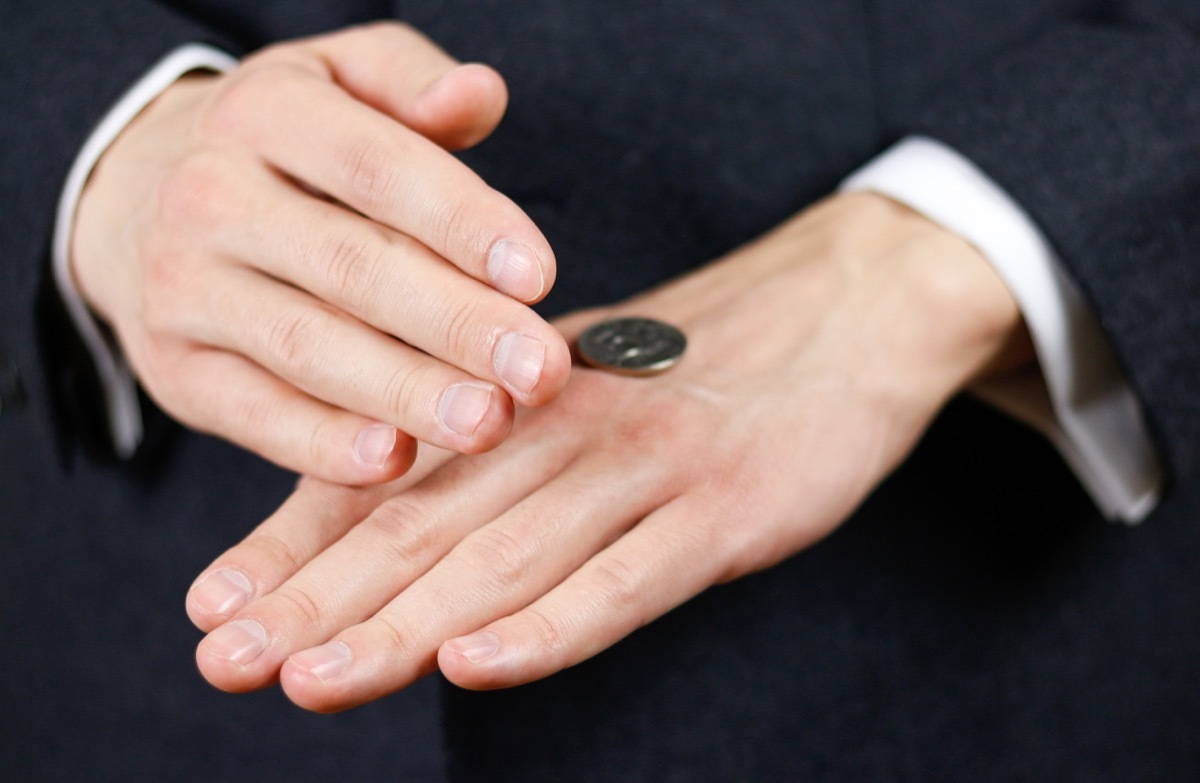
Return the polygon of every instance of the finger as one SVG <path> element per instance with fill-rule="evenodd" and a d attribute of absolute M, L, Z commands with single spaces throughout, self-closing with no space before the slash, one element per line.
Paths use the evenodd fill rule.
<path fill-rule="evenodd" d="M 292 185 L 264 172 L 251 186 L 240 190 L 254 192 L 253 200 L 265 205 L 251 227 L 219 237 L 220 247 L 228 256 L 246 260 L 274 277 L 290 282 L 376 327 L 479 378 L 498 382 L 519 402 L 536 407 L 558 395 L 570 375 L 570 353 L 560 333 L 525 306 L 464 275 L 420 243 L 329 202 L 296 192 Z M 221 178 L 245 180 L 246 174 L 230 172 Z"/>
<path fill-rule="evenodd" d="M 366 515 L 383 488 L 353 488 L 304 478 L 282 506 L 242 541 L 221 555 L 196 578 L 187 595 L 186 607 L 189 617 L 201 630 L 208 631 L 222 623 L 255 598 L 273 590 L 301 566 L 315 557 Z"/>
<path fill-rule="evenodd" d="M 366 215 L 420 241 L 470 275 L 524 302 L 538 301 L 552 285 L 555 271 L 552 251 L 539 230 L 512 201 L 486 185 L 473 171 L 428 139 L 366 105 L 353 100 L 337 85 L 304 76 L 291 68 L 261 66 L 243 73 L 210 114 L 206 127 L 221 137 L 231 137 L 247 144 L 273 166 Z"/>
<path fill-rule="evenodd" d="M 504 114 L 508 99 L 507 88 L 501 76 L 486 64 L 468 63 L 457 67 L 432 84 L 417 97 L 403 116 L 406 124 L 447 149 L 454 151 L 470 148 L 488 137 L 496 128 Z"/>
<path fill-rule="evenodd" d="M 476 144 L 492 132 L 502 117 L 507 103 L 507 91 L 502 78 L 491 68 L 478 64 L 461 64 L 411 27 L 393 22 L 382 22 L 312 39 L 304 43 L 328 64 L 334 79 L 355 96 L 448 149 L 461 149 Z"/>
<path fill-rule="evenodd" d="M 411 469 L 400 478 L 387 484 L 368 487 L 350 487 L 306 477 L 299 482 L 295 491 L 280 508 L 243 540 L 220 556 L 197 577 L 187 595 L 186 606 L 189 617 L 203 631 L 211 631 L 257 597 L 270 593 L 365 518 L 387 498 L 417 484 L 451 459 L 454 452 L 428 447 L 420 450 Z"/>
<path fill-rule="evenodd" d="M 391 499 L 278 587 L 239 612 L 235 620 L 211 633 L 197 648 L 197 661 L 204 676 L 217 687 L 240 692 L 272 683 L 287 655 L 323 642 L 338 631 L 370 616 L 434 564 L 470 531 L 514 505 L 568 461 L 563 445 L 551 446 L 526 460 L 501 459 L 495 454 L 475 460 L 457 460 L 449 463 L 415 487 Z M 279 575 L 297 563 L 288 552 L 278 562 L 258 563 L 254 544 L 248 539 L 249 568 Z"/>
<path fill-rule="evenodd" d="M 490 689 L 513 686 L 540 679 L 586 660 L 722 579 L 728 560 L 713 540 L 713 526 L 697 522 L 711 518 L 712 509 L 693 495 L 678 499 L 657 511 L 569 576 L 563 583 L 520 611 L 491 623 L 469 635 L 448 640 L 438 651 L 438 664 L 444 675 L 458 686 L 473 689 Z"/>
<path fill-rule="evenodd" d="M 649 471 L 631 484 L 599 479 L 588 467 L 577 464 L 493 522 L 464 539 L 434 567 L 366 621 L 342 631 L 329 643 L 293 654 L 280 670 L 280 682 L 289 697 L 301 706 L 318 711 L 338 710 L 368 701 L 404 687 L 433 669 L 437 649 L 444 641 L 518 609 L 550 589 L 643 515 L 646 507 L 656 503 L 661 489 Z"/>
<path fill-rule="evenodd" d="M 242 352 L 264 368 L 328 404 L 397 426 L 417 439 L 468 454 L 490 449 L 503 440 L 512 425 L 512 402 L 503 391 L 389 337 L 305 293 L 244 269 L 226 269 L 212 286 L 213 311 L 183 326 L 187 333 L 208 344 Z"/>
<path fill-rule="evenodd" d="M 218 350 L 199 348 L 187 352 L 173 376 L 177 379 L 169 393 L 175 404 L 173 414 L 190 427 L 224 437 L 287 468 L 343 484 L 369 484 L 387 481 L 400 475 L 411 466 L 416 452 L 416 442 L 390 424 L 339 409 L 311 397 L 239 356 Z"/>

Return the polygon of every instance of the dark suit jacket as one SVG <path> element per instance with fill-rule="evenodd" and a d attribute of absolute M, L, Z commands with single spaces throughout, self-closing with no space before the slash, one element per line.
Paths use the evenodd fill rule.
<path fill-rule="evenodd" d="M 0 777 L 7 779 L 434 779 L 439 773 L 426 689 L 328 719 L 300 714 L 274 694 L 235 698 L 214 693 L 189 668 L 196 635 L 183 616 L 182 597 L 194 574 L 285 497 L 292 478 L 231 447 L 173 428 L 151 410 L 152 437 L 131 465 L 105 458 L 94 385 L 49 290 L 47 259 L 54 204 L 70 161 L 105 108 L 161 55 L 185 41 L 209 41 L 237 51 L 384 15 L 407 19 L 461 58 L 491 62 L 510 80 L 511 110 L 499 132 L 466 159 L 529 212 L 555 246 L 562 267 L 547 313 L 621 298 L 723 253 L 829 192 L 841 177 L 907 133 L 929 133 L 968 155 L 1032 213 L 1087 294 L 1143 403 L 1172 477 L 1162 508 L 1136 532 L 1105 525 L 1056 457 L 1032 435 L 966 401 L 948 409 L 913 457 L 831 540 L 769 572 L 711 591 L 592 661 L 537 685 L 494 694 L 443 693 L 447 772 L 453 779 L 576 780 L 1087 780 L 1184 779 L 1200 773 L 1200 579 L 1193 564 L 1200 553 L 1200 348 L 1200 6 L 1193 0 L 1051 0 L 730 2 L 266 0 L 5 1 L 0 10 L 0 592 Z"/>

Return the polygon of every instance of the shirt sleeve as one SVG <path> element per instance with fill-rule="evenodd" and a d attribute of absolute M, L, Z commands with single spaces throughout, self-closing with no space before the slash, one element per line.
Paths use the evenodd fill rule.
<path fill-rule="evenodd" d="M 120 349 L 107 330 L 100 326 L 80 295 L 70 270 L 69 253 L 76 212 L 82 191 L 93 168 L 109 146 L 138 114 L 168 87 L 185 74 L 196 70 L 229 71 L 236 65 L 236 59 L 212 47 L 199 44 L 189 44 L 176 49 L 161 60 L 122 96 L 87 139 L 68 174 L 57 209 L 52 246 L 52 263 L 56 287 L 73 324 L 93 360 L 99 379 L 114 450 L 120 458 L 129 458 L 135 453 L 142 439 L 143 429 L 136 382 Z"/>
<path fill-rule="evenodd" d="M 1162 504 L 1187 496 L 1200 478 L 1200 342 L 1193 337 L 1200 332 L 1200 208 L 1200 4 L 1192 0 L 1121 0 L 1066 14 L 1056 21 L 1011 32 L 1007 44 L 913 92 L 903 92 L 903 75 L 892 77 L 879 94 L 898 96 L 880 110 L 891 137 L 923 136 L 933 138 L 960 154 L 1012 199 L 1039 229 L 1072 286 L 1082 294 L 1140 407 L 1163 468 Z M 893 69 L 896 58 L 936 42 L 907 40 L 888 56 L 880 55 L 881 68 Z M 1091 362 L 1087 354 L 1071 361 Z M 1119 451 L 1137 448 L 1122 442 Z"/>
<path fill-rule="evenodd" d="M 977 385 L 977 394 L 1039 430 L 1051 440 L 1106 516 L 1135 524 L 1155 507 L 1165 475 L 1139 405 L 1096 318 L 1037 225 L 1013 199 L 963 156 L 944 144 L 926 137 L 909 137 L 850 176 L 841 184 L 845 190 L 872 190 L 899 201 L 969 241 L 982 252 L 1008 286 L 1017 301 L 1033 339 L 1039 366 L 1025 372 Z"/>

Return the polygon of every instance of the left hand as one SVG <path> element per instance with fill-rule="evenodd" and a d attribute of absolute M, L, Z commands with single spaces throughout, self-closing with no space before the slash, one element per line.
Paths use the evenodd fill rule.
<path fill-rule="evenodd" d="M 1009 293 L 975 249 L 917 215 L 875 194 L 838 195 L 709 267 L 613 308 L 572 315 L 557 324 L 568 339 L 601 317 L 638 313 L 676 324 L 689 336 L 689 351 L 680 365 L 653 379 L 632 379 L 581 367 L 556 403 L 521 415 L 509 440 L 493 453 L 471 458 L 427 455 L 409 475 L 388 486 L 353 490 L 306 479 L 278 512 L 206 570 L 188 595 L 189 614 L 208 634 L 198 648 L 198 664 L 208 681 L 231 692 L 255 689 L 279 679 L 290 699 L 318 712 L 347 708 L 396 691 L 439 666 L 448 679 L 466 688 L 497 688 L 529 682 L 584 660 L 710 586 L 777 563 L 829 534 L 906 455 L 945 401 L 975 377 L 1029 356 L 1018 311 Z"/>

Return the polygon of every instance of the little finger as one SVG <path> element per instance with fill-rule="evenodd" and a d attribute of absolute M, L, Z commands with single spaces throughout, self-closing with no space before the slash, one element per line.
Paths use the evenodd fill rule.
<path fill-rule="evenodd" d="M 490 689 L 514 686 L 540 679 L 588 659 L 722 579 L 728 561 L 712 539 L 702 520 L 711 518 L 712 508 L 693 495 L 679 498 L 655 512 L 572 574 L 560 585 L 520 611 L 489 624 L 468 635 L 450 639 L 438 651 L 438 663 L 444 675 L 455 684 L 470 689 Z"/>
<path fill-rule="evenodd" d="M 344 484 L 371 484 L 387 481 L 405 473 L 415 458 L 416 442 L 409 436 L 397 431 L 396 426 L 343 410 L 313 398 L 240 356 L 212 348 L 193 348 L 180 363 L 180 379 L 175 382 L 173 413 L 183 424 L 226 438 L 286 468 Z"/>

